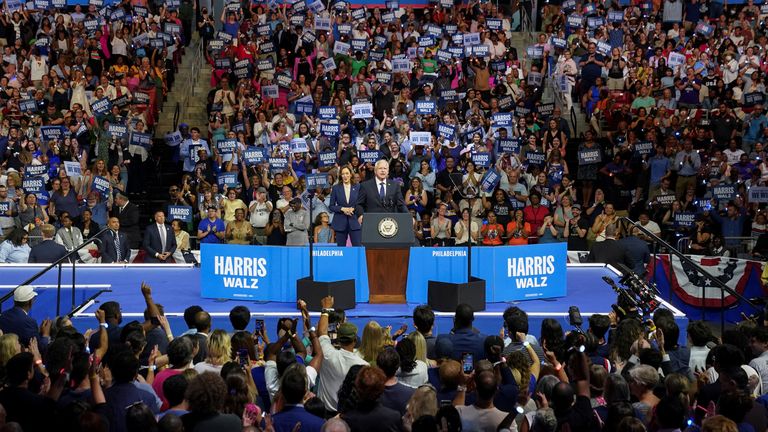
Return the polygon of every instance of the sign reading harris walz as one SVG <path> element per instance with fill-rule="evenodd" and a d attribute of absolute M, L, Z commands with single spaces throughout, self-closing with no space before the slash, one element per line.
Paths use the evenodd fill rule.
<path fill-rule="evenodd" d="M 497 271 L 501 270 L 501 274 L 497 273 L 496 280 L 497 287 L 510 286 L 513 290 L 512 299 L 517 300 L 521 299 L 561 297 L 566 295 L 566 278 L 567 246 L 563 243 L 550 243 L 552 244 L 530 245 L 526 248 L 515 249 L 515 247 L 505 248 L 506 262 L 497 262 Z"/>

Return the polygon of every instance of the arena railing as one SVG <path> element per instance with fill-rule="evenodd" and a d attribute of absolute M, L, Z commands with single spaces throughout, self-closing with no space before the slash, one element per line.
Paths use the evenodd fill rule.
<path fill-rule="evenodd" d="M 667 250 L 669 254 L 674 255 L 693 268 L 704 277 L 705 285 L 700 287 L 701 291 L 700 300 L 700 307 L 703 320 L 706 315 L 706 290 L 708 287 L 706 282 L 711 282 L 711 287 L 720 288 L 720 303 L 721 333 L 725 328 L 725 293 L 733 296 L 740 302 L 744 303 L 759 313 L 761 308 L 719 279 L 704 269 L 697 263 L 680 251 L 652 232 L 647 229 L 639 223 L 623 216 L 620 220 L 631 226 L 640 230 L 655 243 L 661 246 Z M 670 294 L 674 291 L 670 289 Z M 654 259 L 656 254 L 654 253 Z"/>
<path fill-rule="evenodd" d="M 53 268 L 58 268 L 58 276 L 56 300 L 56 315 L 60 316 L 62 280 L 62 266 L 67 263 L 71 262 L 72 270 L 71 309 L 67 315 L 71 315 L 75 312 L 80 309 L 82 305 L 76 305 L 75 295 L 76 279 L 76 259 L 71 259 L 73 256 L 78 257 L 79 251 L 92 243 L 101 243 L 99 236 L 111 228 L 106 227 L 89 239 L 85 241 L 79 246 L 46 267 L 28 279 L 21 283 L 15 288 L 0 298 L 0 313 L 2 310 L 2 305 L 13 296 L 18 286 L 29 285 L 44 275 Z M 100 290 L 97 294 L 93 296 L 83 304 L 88 303 L 103 293 L 112 290 Z"/>
<path fill-rule="evenodd" d="M 189 105 L 190 98 L 195 96 L 196 90 L 196 85 L 199 78 L 199 74 L 205 58 L 204 53 L 205 45 L 202 38 L 197 41 L 197 45 L 195 51 L 191 67 L 190 87 L 189 91 L 185 91 L 183 99 L 181 101 L 178 105 L 177 103 L 178 115 L 174 114 L 174 129 L 176 129 L 178 120 L 183 120 L 186 118 Z"/>

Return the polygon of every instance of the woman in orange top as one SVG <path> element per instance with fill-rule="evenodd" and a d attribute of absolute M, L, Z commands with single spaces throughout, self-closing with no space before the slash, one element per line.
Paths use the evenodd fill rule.
<path fill-rule="evenodd" d="M 528 245 L 528 238 L 532 231 L 529 223 L 524 221 L 523 211 L 519 209 L 515 211 L 514 219 L 507 224 L 506 232 L 509 238 L 508 245 Z"/>
<path fill-rule="evenodd" d="M 481 232 L 483 240 L 482 239 L 482 244 L 486 246 L 497 246 L 503 244 L 502 238 L 505 232 L 503 226 L 497 223 L 496 215 L 493 211 L 489 211 L 487 214 L 488 223 L 482 226 Z"/>

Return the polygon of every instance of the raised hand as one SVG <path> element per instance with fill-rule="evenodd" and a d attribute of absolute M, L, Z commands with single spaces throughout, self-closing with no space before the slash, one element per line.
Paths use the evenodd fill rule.
<path fill-rule="evenodd" d="M 146 296 L 150 296 L 152 294 L 152 290 L 151 286 L 146 283 L 143 280 L 141 284 L 141 289 L 142 295 Z"/>

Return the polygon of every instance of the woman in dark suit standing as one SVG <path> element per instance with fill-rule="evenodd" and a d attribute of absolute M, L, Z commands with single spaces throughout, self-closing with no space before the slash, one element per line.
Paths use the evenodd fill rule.
<path fill-rule="evenodd" d="M 348 236 L 353 246 L 361 246 L 361 226 L 355 214 L 355 207 L 358 197 L 358 185 L 353 183 L 353 174 L 350 166 L 343 166 L 340 170 L 340 181 L 332 189 L 330 199 L 330 209 L 334 214 L 331 225 L 336 234 L 337 246 L 346 246 Z"/>

